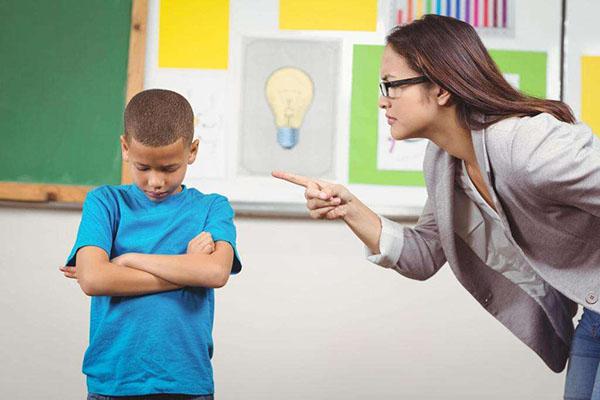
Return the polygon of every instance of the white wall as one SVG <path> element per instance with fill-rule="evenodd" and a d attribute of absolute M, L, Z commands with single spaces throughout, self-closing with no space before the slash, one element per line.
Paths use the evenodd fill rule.
<path fill-rule="evenodd" d="M 343 224 L 306 220 L 268 220 L 240 218 L 236 221 L 239 235 L 239 249 L 245 269 L 217 293 L 214 366 L 218 400 L 254 399 L 561 399 L 564 374 L 554 374 L 527 348 L 482 309 L 458 283 L 446 266 L 427 283 L 412 281 L 365 261 L 361 244 Z M 88 332 L 88 300 L 73 281 L 63 278 L 57 269 L 66 256 L 74 239 L 80 216 L 80 211 L 28 209 L 0 207 L 0 399 L 83 399 L 85 394 L 85 382 L 80 370 Z"/>

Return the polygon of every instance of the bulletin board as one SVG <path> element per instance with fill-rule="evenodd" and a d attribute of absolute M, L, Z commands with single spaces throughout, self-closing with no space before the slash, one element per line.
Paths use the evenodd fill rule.
<path fill-rule="evenodd" d="M 165 88 L 179 91 L 191 102 L 196 118 L 196 136 L 201 139 L 197 161 L 189 168 L 185 183 L 204 192 L 218 192 L 227 196 L 238 212 L 274 215 L 306 215 L 302 189 L 270 177 L 269 170 L 279 169 L 343 184 L 377 212 L 393 217 L 413 218 L 419 215 L 427 199 L 421 167 L 426 141 L 407 143 L 390 141 L 388 129 L 377 106 L 380 57 L 388 29 L 402 18 L 405 23 L 428 11 L 462 19 L 474 25 L 494 58 L 509 81 L 529 94 L 556 99 L 560 98 L 561 0 L 502 1 L 484 0 L 441 1 L 393 0 L 319 1 L 279 0 L 202 2 L 163 0 L 151 0 L 149 4 L 145 88 Z M 267 95 L 268 77 L 276 71 L 287 67 L 301 71 L 312 90 L 305 114 L 289 149 L 283 147 L 277 122 Z M 224 45 L 229 51 L 211 52 Z M 535 17 L 543 7 L 544 18 Z"/>
<path fill-rule="evenodd" d="M 306 215 L 302 189 L 270 177 L 269 170 L 280 169 L 344 184 L 375 211 L 392 217 L 413 218 L 419 215 L 427 197 L 421 167 L 426 141 L 400 142 L 390 141 L 389 130 L 377 106 L 380 56 L 388 29 L 397 22 L 407 22 L 427 12 L 453 16 L 473 24 L 509 81 L 529 94 L 556 99 L 560 98 L 561 24 L 561 1 L 469 0 L 442 1 L 432 0 L 260 0 L 249 2 L 242 0 L 202 1 L 190 0 L 121 0 L 113 2 L 90 3 L 72 2 L 79 18 L 54 25 L 44 12 L 34 15 L 40 25 L 26 43 L 44 55 L 43 35 L 56 34 L 54 53 L 64 55 L 65 60 L 35 71 L 13 65 L 2 78 L 6 81 L 36 76 L 38 89 L 20 94 L 16 84 L 13 91 L 20 102 L 10 101 L 10 96 L 0 97 L 0 109 L 4 117 L 0 130 L 8 145 L 3 147 L 2 168 L 8 174 L 0 178 L 0 199 L 81 202 L 89 188 L 101 184 L 116 184 L 130 181 L 121 163 L 117 140 L 125 101 L 143 87 L 173 89 L 189 99 L 195 114 L 195 135 L 201 140 L 197 161 L 189 168 L 185 183 L 206 193 L 217 192 L 228 196 L 238 213 L 281 216 Z M 101 82 L 88 89 L 78 71 L 89 71 L 68 57 L 77 38 L 82 46 L 97 46 L 99 57 L 85 59 L 98 61 L 98 78 L 109 69 L 111 102 L 101 96 Z M 27 4 L 21 10 L 3 4 L 3 38 L 24 35 Z M 70 90 L 42 90 L 49 76 L 72 79 Z M 102 43 L 106 29 L 100 24 L 86 24 L 93 13 L 96 22 L 105 14 L 105 27 L 114 25 L 115 43 Z M 56 18 L 67 18 L 68 0 L 64 0 L 55 7 Z M 97 25 L 99 32 L 89 33 L 98 43 L 81 33 L 90 25 Z M 64 122 L 75 116 L 88 123 L 85 127 Z M 297 86 L 292 89 L 275 81 L 277 75 Z M 594 60 L 585 61 L 581 69 L 595 70 Z M 117 7 L 100 15 L 94 7 Z M 2 46 L 21 56 L 8 40 Z M 111 57 L 120 60 L 112 70 L 108 66 Z M 58 30 L 57 26 L 72 27 L 72 34 Z M 91 178 L 84 175 L 86 170 L 102 174 Z M 37 162 L 27 161 L 28 152 L 33 153 Z M 52 164 L 69 158 L 70 165 Z M 545 18 L 536 18 L 543 7 Z M 29 141 L 15 139 L 24 135 Z M 36 117 L 46 112 L 46 119 Z M 114 48 L 112 53 L 101 49 Z"/>

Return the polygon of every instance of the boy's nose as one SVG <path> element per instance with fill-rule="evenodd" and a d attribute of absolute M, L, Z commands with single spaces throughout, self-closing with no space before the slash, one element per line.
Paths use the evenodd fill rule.
<path fill-rule="evenodd" d="M 161 175 L 157 174 L 152 174 L 149 178 L 149 179 L 148 183 L 150 187 L 155 188 L 162 188 L 164 185 L 164 179 Z"/>

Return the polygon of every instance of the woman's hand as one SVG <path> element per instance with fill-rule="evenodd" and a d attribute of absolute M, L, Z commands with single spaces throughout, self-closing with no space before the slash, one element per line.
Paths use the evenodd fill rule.
<path fill-rule="evenodd" d="M 315 219 L 344 219 L 350 211 L 351 205 L 355 198 L 348 189 L 341 185 L 310 178 L 281 171 L 273 171 L 272 176 L 303 187 L 305 188 L 305 193 L 306 203 L 310 216 Z"/>
<path fill-rule="evenodd" d="M 375 254 L 379 254 L 379 243 L 382 227 L 380 217 L 366 206 L 347 189 L 341 185 L 310 178 L 281 171 L 273 171 L 271 176 L 298 185 L 305 187 L 305 195 L 307 206 L 311 217 L 317 219 L 342 219 L 362 242 Z"/>

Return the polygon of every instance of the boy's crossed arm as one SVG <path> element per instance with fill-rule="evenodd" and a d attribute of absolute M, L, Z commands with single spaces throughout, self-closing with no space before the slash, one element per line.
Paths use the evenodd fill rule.
<path fill-rule="evenodd" d="M 187 286 L 219 288 L 226 284 L 231 273 L 234 254 L 232 246 L 226 241 L 217 241 L 214 245 L 214 251 L 209 254 L 197 252 L 180 255 L 159 255 L 135 253 L 128 253 L 118 257 L 114 261 L 125 266 L 149 273 L 155 276 L 178 285 Z"/>
<path fill-rule="evenodd" d="M 149 273 L 120 265 L 109 260 L 107 253 L 99 247 L 93 246 L 85 246 L 77 251 L 76 267 L 60 267 L 66 277 L 77 279 L 78 283 L 85 294 L 91 296 L 134 296 L 177 289 L 181 287 Z"/>
<path fill-rule="evenodd" d="M 76 267 L 60 267 L 66 277 L 77 279 L 83 291 L 89 296 L 132 296 L 172 290 L 187 286 L 218 287 L 224 286 L 228 279 L 233 261 L 233 249 L 227 242 L 220 242 L 214 243 L 209 233 L 204 232 L 189 242 L 186 255 L 153 255 L 130 253 L 109 260 L 106 252 L 99 247 L 91 246 L 82 247 L 77 254 Z"/>

